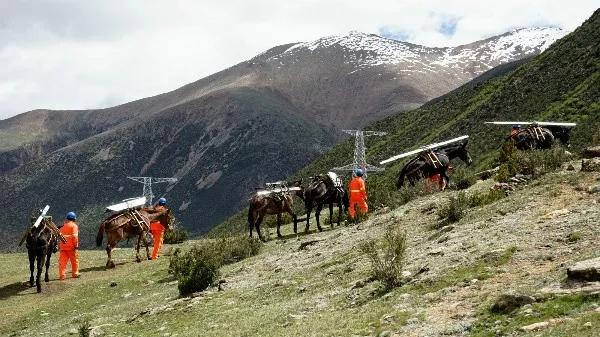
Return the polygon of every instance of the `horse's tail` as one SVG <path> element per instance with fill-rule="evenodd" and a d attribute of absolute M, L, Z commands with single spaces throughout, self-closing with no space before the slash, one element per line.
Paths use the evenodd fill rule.
<path fill-rule="evenodd" d="M 408 165 L 407 165 L 403 167 L 398 177 L 396 184 L 397 189 L 400 189 L 404 184 L 407 168 Z"/>
<path fill-rule="evenodd" d="M 103 221 L 99 227 L 99 228 L 96 239 L 96 246 L 99 247 L 102 245 L 104 230 L 105 232 L 105 225 L 106 221 Z"/>
<path fill-rule="evenodd" d="M 251 231 L 254 223 L 253 210 L 253 203 L 251 202 L 249 206 L 248 213 L 248 218 L 247 216 L 248 223 L 248 227 Z"/>

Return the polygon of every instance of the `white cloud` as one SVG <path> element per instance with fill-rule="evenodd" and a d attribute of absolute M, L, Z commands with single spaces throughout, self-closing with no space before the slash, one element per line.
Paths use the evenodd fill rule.
<path fill-rule="evenodd" d="M 410 42 L 431 46 L 442 46 L 463 44 L 504 32 L 512 28 L 552 24 L 572 31 L 593 13 L 597 6 L 597 1 L 581 1 L 573 2 L 534 0 L 524 3 L 520 0 L 490 1 L 398 1 L 298 0 L 294 1 L 254 0 L 187 1 L 137 0 L 110 1 L 98 0 L 66 0 L 44 1 L 21 0 L 0 2 L 0 119 L 35 108 L 70 109 L 105 107 L 171 90 L 249 58 L 275 45 L 299 41 L 306 41 L 333 34 L 344 34 L 352 30 L 374 33 L 384 32 L 408 38 Z M 445 34 L 439 29 L 449 17 L 457 20 L 454 34 Z"/>

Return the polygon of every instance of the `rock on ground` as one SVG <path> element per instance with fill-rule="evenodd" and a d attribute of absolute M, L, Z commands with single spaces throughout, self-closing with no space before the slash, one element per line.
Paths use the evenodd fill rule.
<path fill-rule="evenodd" d="M 520 330 L 528 332 L 529 331 L 535 331 L 543 329 L 549 326 L 549 322 L 543 321 L 545 322 L 540 322 L 531 324 L 526 326 L 521 327 Z"/>
<path fill-rule="evenodd" d="M 495 301 L 491 308 L 492 312 L 498 312 L 505 313 L 510 312 L 526 304 L 534 303 L 536 299 L 531 296 L 518 294 L 503 294 Z"/>
<path fill-rule="evenodd" d="M 589 158 L 600 157 L 600 146 L 594 146 L 596 147 L 591 147 L 584 149 L 583 154 L 583 155 L 585 158 Z"/>
<path fill-rule="evenodd" d="M 578 262 L 574 265 L 568 268 L 567 271 L 568 278 L 572 280 L 583 281 L 600 281 L 600 257 L 591 259 Z"/>
<path fill-rule="evenodd" d="M 582 162 L 582 166 L 581 171 L 590 172 L 600 172 L 600 158 L 594 158 L 590 159 L 583 159 Z"/>

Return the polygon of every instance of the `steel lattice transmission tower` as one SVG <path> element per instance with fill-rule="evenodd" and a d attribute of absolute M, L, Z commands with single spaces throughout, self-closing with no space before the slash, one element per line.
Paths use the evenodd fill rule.
<path fill-rule="evenodd" d="M 143 184 L 143 196 L 146 197 L 146 203 L 151 206 L 154 196 L 152 190 L 152 184 L 161 183 L 172 183 L 177 182 L 177 178 L 164 178 L 142 177 L 127 177 L 127 178 Z"/>
<path fill-rule="evenodd" d="M 354 130 L 341 130 L 344 132 L 354 136 L 355 138 L 354 161 L 352 164 L 334 168 L 333 170 L 340 171 L 352 171 L 358 168 L 362 169 L 364 173 L 364 178 L 368 177 L 367 176 L 367 171 L 371 171 L 376 172 L 385 170 L 384 169 L 367 163 L 366 158 L 366 149 L 365 142 L 364 138 L 370 136 L 383 136 L 388 134 L 385 132 L 372 131 Z"/>

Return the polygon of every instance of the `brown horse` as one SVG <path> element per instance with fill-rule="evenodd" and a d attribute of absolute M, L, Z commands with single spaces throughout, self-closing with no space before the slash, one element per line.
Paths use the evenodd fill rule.
<path fill-rule="evenodd" d="M 37 272 L 35 280 L 37 293 L 41 293 L 41 275 L 45 264 L 45 276 L 44 281 L 49 283 L 49 275 L 48 271 L 52 254 L 56 250 L 59 240 L 66 242 L 66 239 L 60 234 L 59 230 L 50 217 L 44 217 L 37 227 L 32 226 L 36 220 L 36 216 L 31 218 L 32 225 L 25 233 L 20 241 L 19 246 L 26 242 L 26 247 L 28 251 L 28 255 L 30 268 L 30 278 L 29 283 L 32 287 L 34 283 L 34 275 L 35 265 L 37 261 Z"/>
<path fill-rule="evenodd" d="M 106 250 L 108 258 L 106 265 L 109 268 L 114 268 L 115 264 L 112 260 L 111 252 L 123 238 L 133 238 L 137 237 L 136 250 L 136 261 L 141 262 L 139 251 L 141 242 L 146 247 L 147 260 L 151 259 L 146 235 L 149 230 L 150 222 L 154 220 L 169 224 L 167 230 L 171 230 L 171 214 L 169 209 L 162 212 L 155 211 L 151 208 L 145 208 L 139 210 L 123 212 L 112 215 L 105 220 L 100 225 L 96 240 L 96 244 L 98 247 L 102 245 L 103 238 L 103 234 L 107 233 L 107 241 Z M 140 226 L 137 220 L 141 222 Z"/>
<path fill-rule="evenodd" d="M 287 187 L 299 187 L 299 190 L 278 192 L 278 193 L 274 192 L 262 195 L 258 194 L 254 195 L 249 201 L 248 220 L 248 224 L 251 238 L 253 235 L 253 228 L 256 228 L 259 238 L 263 241 L 265 241 L 260 230 L 260 225 L 262 222 L 265 215 L 277 215 L 277 233 L 278 237 L 282 237 L 280 230 L 282 213 L 287 213 L 292 216 L 294 223 L 294 233 L 297 233 L 297 217 L 292 209 L 294 196 L 297 196 L 303 200 L 303 188 L 300 180 L 292 183 Z"/>

